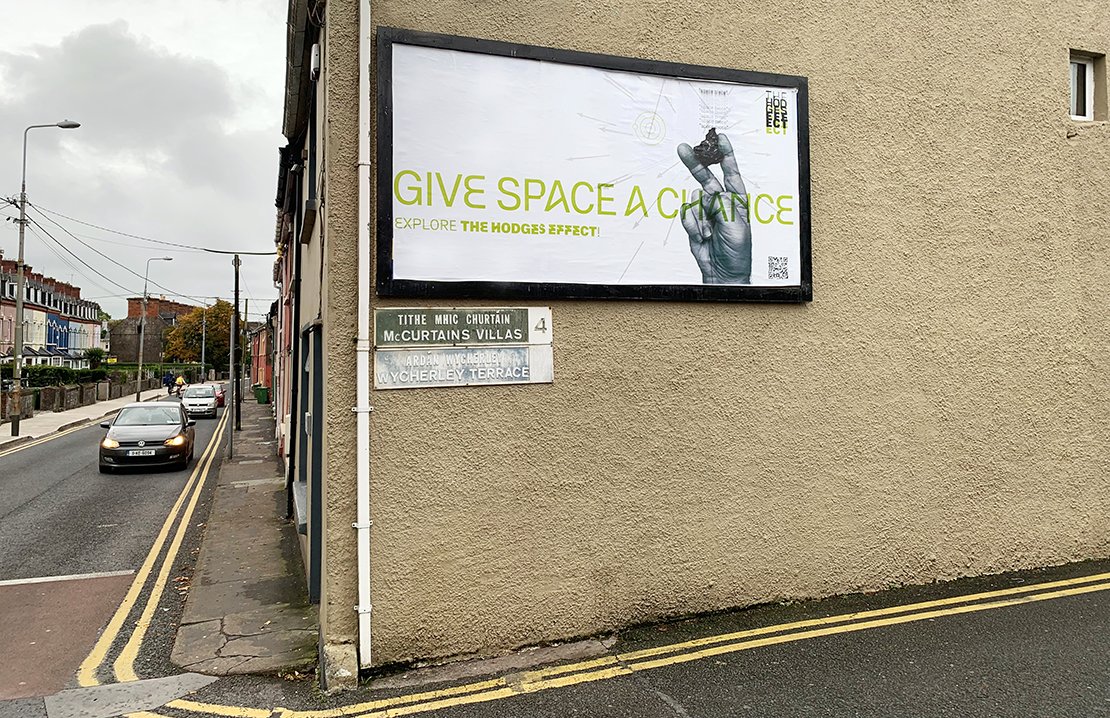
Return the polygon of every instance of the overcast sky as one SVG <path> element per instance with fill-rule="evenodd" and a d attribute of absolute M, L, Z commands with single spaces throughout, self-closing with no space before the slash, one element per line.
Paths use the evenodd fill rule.
<path fill-rule="evenodd" d="M 28 202 L 112 230 L 178 243 L 242 251 L 273 251 L 275 196 L 284 81 L 285 3 L 268 0 L 38 0 L 10 7 L 0 28 L 0 197 L 18 197 L 23 128 L 69 118 L 83 124 L 78 130 L 36 129 L 29 132 L 27 175 Z M 173 250 L 103 231 L 47 214 L 83 241 L 140 275 L 132 274 L 85 247 L 56 224 L 29 210 L 42 229 L 32 224 L 26 240 L 26 261 L 36 270 L 73 283 L 115 318 L 126 314 L 125 294 L 140 295 L 146 258 L 172 255 L 173 262 L 151 262 L 150 279 L 177 293 L 199 297 L 232 295 L 233 277 L 230 256 Z M 251 299 L 252 319 L 275 298 L 271 257 L 243 257 L 242 297 Z M 17 258 L 17 224 L 0 221 L 0 247 L 5 258 Z M 44 235 L 45 229 L 79 258 L 75 259 Z M 95 275 L 90 266 L 124 288 Z M 168 292 L 151 284 L 151 295 Z M 0 215 L 18 215 L 9 205 Z"/>

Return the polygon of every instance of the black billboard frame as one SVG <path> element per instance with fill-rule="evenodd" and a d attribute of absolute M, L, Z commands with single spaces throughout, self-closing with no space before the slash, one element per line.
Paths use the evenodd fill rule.
<path fill-rule="evenodd" d="M 811 302 L 812 298 L 809 124 L 808 78 L 804 77 L 632 58 L 379 26 L 376 37 L 377 110 L 376 175 L 376 290 L 379 296 L 393 298 L 438 299 L 709 301 L 740 302 Z M 798 200 L 799 249 L 801 277 L 799 285 L 775 286 L 731 285 L 616 285 L 561 283 L 472 281 L 440 281 L 397 279 L 393 273 L 393 148 L 392 47 L 400 44 L 566 64 L 674 78 L 710 80 L 797 90 Z"/>

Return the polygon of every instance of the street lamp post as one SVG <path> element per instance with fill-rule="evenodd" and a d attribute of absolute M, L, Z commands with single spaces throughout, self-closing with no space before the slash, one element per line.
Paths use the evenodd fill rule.
<path fill-rule="evenodd" d="M 154 257 L 147 260 L 144 275 L 144 280 L 142 302 L 142 309 L 140 321 L 139 347 L 138 354 L 138 371 L 137 380 L 136 401 L 141 401 L 143 360 L 145 337 L 145 326 L 147 318 L 147 302 L 148 296 L 147 292 L 149 269 L 151 261 L 172 261 L 173 257 Z"/>
<path fill-rule="evenodd" d="M 23 135 L 22 167 L 17 268 L 17 285 L 15 331 L 13 354 L 14 361 L 13 370 L 14 389 L 13 394 L 14 407 L 11 418 L 11 436 L 19 436 L 22 409 L 22 392 L 21 382 L 22 370 L 24 303 L 25 282 L 24 271 L 24 257 L 26 214 L 26 182 L 27 142 L 28 132 L 32 129 L 54 127 L 64 129 L 74 129 L 80 127 L 79 123 L 67 119 L 53 124 L 32 125 L 25 128 Z"/>

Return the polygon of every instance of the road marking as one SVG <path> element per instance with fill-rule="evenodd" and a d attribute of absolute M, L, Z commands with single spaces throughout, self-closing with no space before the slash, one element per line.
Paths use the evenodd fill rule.
<path fill-rule="evenodd" d="M 196 702 L 183 699 L 178 699 L 168 703 L 164 706 L 194 712 L 204 713 L 232 718 L 270 718 L 274 711 L 267 709 L 262 709 L 246 707 L 204 703 Z"/>
<path fill-rule="evenodd" d="M 40 445 L 47 442 L 89 427 L 100 420 L 96 419 L 92 419 L 86 424 L 74 427 L 61 431 L 57 431 L 47 435 L 19 445 L 10 449 L 4 450 L 0 450 L 0 458 Z"/>
<path fill-rule="evenodd" d="M 991 602 L 957 606 L 868 621 L 859 622 L 718 645 L 696 651 L 673 655 L 658 659 L 628 663 L 628 657 L 638 652 L 616 656 L 618 664 L 601 670 L 530 681 L 527 677 L 501 688 L 409 705 L 397 705 L 398 699 L 393 699 L 393 705 L 387 707 L 388 699 L 368 712 L 357 713 L 357 718 L 385 718 L 433 711 L 456 706 L 493 701 L 520 695 L 585 683 L 594 682 L 735 652 L 837 634 L 855 632 L 893 625 L 928 620 L 939 617 L 970 613 L 1077 595 L 1110 589 L 1110 582 L 1023 596 Z M 327 716 L 352 715 L 351 706 L 340 713 L 333 711 L 284 711 L 281 718 L 323 718 Z"/>
<path fill-rule="evenodd" d="M 1096 582 L 1110 581 L 1110 572 L 1087 576 L 965 595 L 889 607 L 769 626 L 696 639 L 680 643 L 632 652 L 620 657 L 624 660 L 633 660 L 751 637 L 818 626 L 856 621 L 903 613 L 915 612 L 933 608 L 986 600 Z M 548 675 L 571 672 L 591 667 L 616 662 L 615 658 L 602 658 L 579 663 L 545 669 L 539 672 Z"/>
<path fill-rule="evenodd" d="M 1109 573 L 968 595 L 770 626 L 621 654 L 613 657 L 554 667 L 526 673 L 516 682 L 501 678 L 326 710 L 299 711 L 281 708 L 270 710 L 178 700 L 168 703 L 166 707 L 198 713 L 239 718 L 267 718 L 276 712 L 281 718 L 339 718 L 343 716 L 362 718 L 389 718 L 506 698 L 589 682 L 593 682 L 751 649 L 950 616 L 966 614 L 1110 590 Z M 753 640 L 736 640 L 768 633 L 781 633 Z M 820 628 L 783 633 L 798 628 L 824 625 Z M 601 670 L 588 670 L 606 662 L 612 664 Z M 663 653 L 675 654 L 652 660 L 643 660 Z M 1002 600 L 968 603 L 1010 595 Z M 700 650 L 681 652 L 685 648 L 707 646 Z M 1056 591 L 1045 589 L 1075 586 Z M 884 615 L 891 617 L 861 620 Z"/>
<path fill-rule="evenodd" d="M 424 702 L 492 689 L 508 686 L 508 681 L 502 677 L 438 690 L 400 696 L 326 710 L 297 711 L 278 707 L 273 710 L 281 718 L 339 718 L 370 709 L 384 708 L 416 702 Z M 167 704 L 168 707 L 177 707 L 181 701 L 176 701 L 172 704 Z"/>
<path fill-rule="evenodd" d="M 89 654 L 82 663 L 77 673 L 78 685 L 83 687 L 100 685 L 96 672 L 105 659 L 123 624 L 141 594 L 142 589 L 163 547 L 180 509 L 199 474 L 205 455 L 219 443 L 222 428 L 226 424 L 227 412 L 224 416 L 190 477 L 174 504 L 145 560 L 141 566 L 124 599 Z"/>
<path fill-rule="evenodd" d="M 136 573 L 132 570 L 122 570 L 120 571 L 52 576 L 37 577 L 24 579 L 13 579 L 0 581 L 0 587 L 25 584 L 43 583 L 80 580 L 130 575 Z"/>
<path fill-rule="evenodd" d="M 143 612 L 127 642 L 119 654 L 114 664 L 114 672 L 118 681 L 127 682 L 140 680 L 133 668 L 144 638 L 157 608 L 185 534 L 216 455 L 223 424 L 226 424 L 227 412 L 217 427 L 209 444 L 202 456 L 197 468 L 204 467 L 197 480 L 188 505 L 180 520 L 176 534 L 165 557 L 155 582 L 147 597 Z"/>
<path fill-rule="evenodd" d="M 449 707 L 497 700 L 518 695 L 602 680 L 740 651 L 827 636 L 1002 608 L 1102 591 L 1110 590 L 1110 572 L 978 593 L 775 625 L 703 638 L 564 665 L 431 691 L 399 696 L 330 709 L 301 711 L 282 708 L 272 709 L 282 718 L 381 718 L 433 711 Z M 224 712 L 242 707 L 177 700 L 165 706 L 196 713 L 232 716 L 241 714 Z M 260 711 L 257 716 L 271 715 L 262 709 L 247 709 Z"/>

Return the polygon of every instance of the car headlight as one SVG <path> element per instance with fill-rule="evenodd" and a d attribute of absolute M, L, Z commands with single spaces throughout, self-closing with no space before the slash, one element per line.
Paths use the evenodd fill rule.
<path fill-rule="evenodd" d="M 101 446 L 104 448 L 112 449 L 120 447 L 119 441 L 106 437 L 101 441 Z"/>
<path fill-rule="evenodd" d="M 184 445 L 186 442 L 186 437 L 182 435 L 178 435 L 174 437 L 165 441 L 165 445 L 175 447 Z"/>

